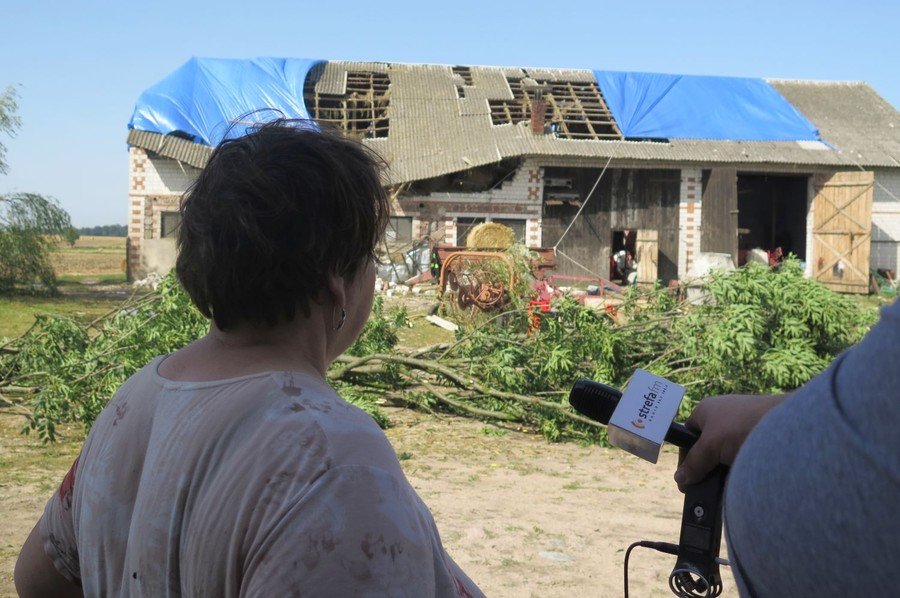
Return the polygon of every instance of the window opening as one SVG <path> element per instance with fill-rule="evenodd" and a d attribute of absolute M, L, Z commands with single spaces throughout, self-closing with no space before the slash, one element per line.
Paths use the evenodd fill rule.
<path fill-rule="evenodd" d="M 181 213 L 176 211 L 165 211 L 161 213 L 160 221 L 161 227 L 161 238 L 170 238 L 175 236 L 181 223 Z"/>
<path fill-rule="evenodd" d="M 385 231 L 385 237 L 388 242 L 395 243 L 407 243 L 412 241 L 412 217 L 390 216 L 388 225 Z"/>
<path fill-rule="evenodd" d="M 476 225 L 488 221 L 483 217 L 478 218 L 468 217 L 459 217 L 456 219 L 457 227 L 457 246 L 467 246 L 467 237 L 472 228 Z"/>
<path fill-rule="evenodd" d="M 525 238 L 526 221 L 523 219 L 508 219 L 492 218 L 491 221 L 508 227 L 514 232 L 516 243 L 522 243 Z"/>

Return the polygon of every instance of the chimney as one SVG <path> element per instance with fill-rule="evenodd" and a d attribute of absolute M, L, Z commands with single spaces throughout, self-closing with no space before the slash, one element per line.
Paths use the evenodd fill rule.
<path fill-rule="evenodd" d="M 531 107 L 531 128 L 533 133 L 538 134 L 544 134 L 545 121 L 546 101 L 543 97 L 543 90 L 539 88 L 532 90 Z"/>

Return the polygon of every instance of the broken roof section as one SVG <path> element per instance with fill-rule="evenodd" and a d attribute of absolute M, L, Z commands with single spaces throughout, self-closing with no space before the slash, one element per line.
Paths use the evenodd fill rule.
<path fill-rule="evenodd" d="M 900 167 L 900 116 L 894 107 L 863 82 L 767 81 L 821 132 L 822 141 L 748 141 L 669 138 L 667 142 L 649 142 L 585 136 L 577 139 L 579 120 L 592 119 L 591 128 L 605 118 L 599 103 L 585 103 L 585 96 L 598 86 L 593 71 L 585 70 L 328 61 L 310 71 L 304 88 L 297 80 L 295 100 L 306 96 L 306 109 L 359 137 L 388 161 L 390 182 L 401 183 L 426 179 L 523 156 L 572 159 L 683 164 L 775 165 L 780 168 L 831 167 Z M 147 132 L 135 122 L 127 143 L 202 168 L 212 148 L 207 145 L 164 134 L 162 128 Z M 534 131 L 529 116 L 533 90 L 543 88 L 547 126 L 542 134 Z M 363 99 L 355 73 L 383 74 L 387 78 L 371 76 L 373 92 Z M 510 102 L 510 119 L 498 120 L 498 101 Z M 516 94 L 517 82 L 521 82 L 522 94 Z"/>
<path fill-rule="evenodd" d="M 303 99 L 304 85 L 310 70 L 321 61 L 308 59 L 260 58 L 245 60 L 229 59 L 193 58 L 140 95 L 129 125 L 130 129 L 167 135 L 171 134 L 210 146 L 216 146 L 226 135 L 230 138 L 243 135 L 249 126 L 279 117 L 302 119 L 310 118 Z"/>
<path fill-rule="evenodd" d="M 820 141 L 818 130 L 772 86 L 762 79 L 730 77 L 697 76 L 607 71 L 595 71 L 595 76 L 611 111 L 626 139 L 691 139 L 753 141 Z"/>

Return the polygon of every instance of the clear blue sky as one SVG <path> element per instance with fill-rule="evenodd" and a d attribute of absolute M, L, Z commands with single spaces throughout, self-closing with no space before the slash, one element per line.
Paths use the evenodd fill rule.
<path fill-rule="evenodd" d="M 18 83 L 23 126 L 17 137 L 2 139 L 8 150 L 9 175 L 0 175 L 0 192 L 32 191 L 57 197 L 78 226 L 125 223 L 127 212 L 127 125 L 137 95 L 193 56 L 246 58 L 260 56 L 432 63 L 563 67 L 721 75 L 866 81 L 897 108 L 900 104 L 900 3 L 895 0 L 840 2 L 829 0 L 757 0 L 750 2 L 670 0 L 662 1 L 473 2 L 462 0 L 290 2 L 284 1 L 77 1 L 7 0 L 0 11 L 0 88 Z"/>

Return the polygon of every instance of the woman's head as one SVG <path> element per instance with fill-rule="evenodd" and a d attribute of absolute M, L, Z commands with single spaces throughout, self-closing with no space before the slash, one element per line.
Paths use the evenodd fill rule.
<path fill-rule="evenodd" d="M 197 307 L 223 331 L 242 323 L 271 324 L 294 319 L 298 311 L 309 317 L 311 302 L 321 302 L 328 292 L 330 278 L 338 276 L 351 281 L 368 267 L 387 220 L 390 208 L 379 177 L 381 161 L 361 144 L 331 131 L 314 129 L 305 121 L 278 120 L 261 126 L 242 137 L 222 142 L 213 152 L 206 167 L 181 202 L 182 220 L 178 235 L 177 276 Z"/>

